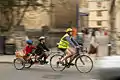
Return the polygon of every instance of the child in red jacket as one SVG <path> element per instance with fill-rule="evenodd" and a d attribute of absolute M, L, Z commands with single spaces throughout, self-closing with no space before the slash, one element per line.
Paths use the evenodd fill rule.
<path fill-rule="evenodd" d="M 28 40 L 26 41 L 27 45 L 24 50 L 25 54 L 27 58 L 27 60 L 30 59 L 33 49 L 34 49 L 36 48 L 32 45 L 33 43 L 33 41 L 32 40 Z"/>

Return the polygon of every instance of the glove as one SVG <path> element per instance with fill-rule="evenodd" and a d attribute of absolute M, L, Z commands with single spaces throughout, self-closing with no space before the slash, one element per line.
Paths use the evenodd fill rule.
<path fill-rule="evenodd" d="M 80 48 L 80 46 L 76 46 L 75 48 Z"/>
<path fill-rule="evenodd" d="M 44 52 L 47 52 L 45 49 Z"/>

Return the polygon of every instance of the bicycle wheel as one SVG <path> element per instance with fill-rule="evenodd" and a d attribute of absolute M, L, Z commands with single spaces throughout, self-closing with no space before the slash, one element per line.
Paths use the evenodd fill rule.
<path fill-rule="evenodd" d="M 78 71 L 82 73 L 87 73 L 91 71 L 93 67 L 93 62 L 91 58 L 89 56 L 85 55 L 81 55 L 77 57 L 75 61 L 75 65 Z"/>
<path fill-rule="evenodd" d="M 31 59 L 28 61 L 26 61 L 25 66 L 25 68 L 30 68 L 32 65 L 32 60 Z"/>
<path fill-rule="evenodd" d="M 66 67 L 62 64 L 58 63 L 59 60 L 63 58 L 63 55 L 56 54 L 54 55 L 50 58 L 50 64 L 51 68 L 55 71 L 63 71 L 65 68 Z"/>
<path fill-rule="evenodd" d="M 14 59 L 14 66 L 17 70 L 21 70 L 25 67 L 25 63 L 23 59 L 19 58 L 15 58 L 17 59 Z"/>

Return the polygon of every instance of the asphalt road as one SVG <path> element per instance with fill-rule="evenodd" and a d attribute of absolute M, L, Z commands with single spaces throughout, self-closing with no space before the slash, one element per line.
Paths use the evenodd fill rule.
<path fill-rule="evenodd" d="M 90 74 L 90 73 L 85 74 L 81 73 L 78 72 L 75 67 L 72 67 L 68 69 L 66 69 L 62 72 L 56 72 L 51 69 L 49 65 L 45 65 L 43 66 L 39 65 L 35 65 L 33 66 L 29 69 L 20 70 L 16 70 L 12 64 L 2 64 L 4 63 L 0 64 L 0 80 L 93 80 Z M 98 37 L 98 40 L 100 44 L 99 51 L 99 55 L 107 55 L 107 48 L 108 38 L 103 36 L 104 37 Z M 90 39 L 87 39 L 86 37 L 86 46 L 90 45 L 89 44 Z"/>
<path fill-rule="evenodd" d="M 20 70 L 16 70 L 12 64 L 0 64 L 0 80 L 91 80 L 91 76 L 89 74 L 91 73 L 82 74 L 84 73 L 79 73 L 76 69 L 75 67 L 72 67 L 63 71 L 64 72 L 56 72 L 51 69 L 49 65 L 39 66 L 41 65 L 35 65 L 33 66 L 29 69 Z"/>

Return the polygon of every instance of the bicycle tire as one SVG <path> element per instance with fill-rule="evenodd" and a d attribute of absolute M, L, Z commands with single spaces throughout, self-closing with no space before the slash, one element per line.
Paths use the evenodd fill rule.
<path fill-rule="evenodd" d="M 32 65 L 31 59 L 30 61 L 25 63 L 25 69 L 26 68 L 30 68 Z M 29 64 L 28 67 L 26 64 Z"/>
<path fill-rule="evenodd" d="M 63 58 L 63 55 L 57 54 L 53 55 L 50 59 L 50 64 L 51 68 L 55 71 L 62 71 L 67 67 L 62 65 L 60 65 L 64 67 L 63 68 L 59 70 L 57 70 L 53 67 L 52 62 L 53 58 L 57 56 L 60 56 L 58 57 Z M 56 64 L 57 64 L 57 63 L 56 62 Z"/>
<path fill-rule="evenodd" d="M 76 58 L 76 60 L 75 60 L 75 65 L 77 70 L 79 71 L 80 73 L 89 73 L 93 69 L 93 62 L 92 59 L 89 56 L 86 55 L 81 55 Z M 91 64 L 91 66 L 90 69 L 88 71 L 83 71 L 81 69 L 78 68 L 78 64 L 77 63 L 80 58 L 80 60 L 83 63 L 84 66 L 86 61 L 83 61 L 83 59 L 81 58 L 86 57 L 86 60 L 88 60 L 88 59 L 90 60 L 90 64 Z M 84 63 L 83 62 L 84 62 Z"/>
<path fill-rule="evenodd" d="M 20 58 L 18 58 L 14 59 L 14 60 L 13 64 L 14 62 L 14 66 L 17 70 L 21 70 L 25 67 L 25 63 L 24 60 Z M 21 63 L 22 65 L 19 69 L 16 65 L 16 61 L 20 61 L 20 65 Z"/>

